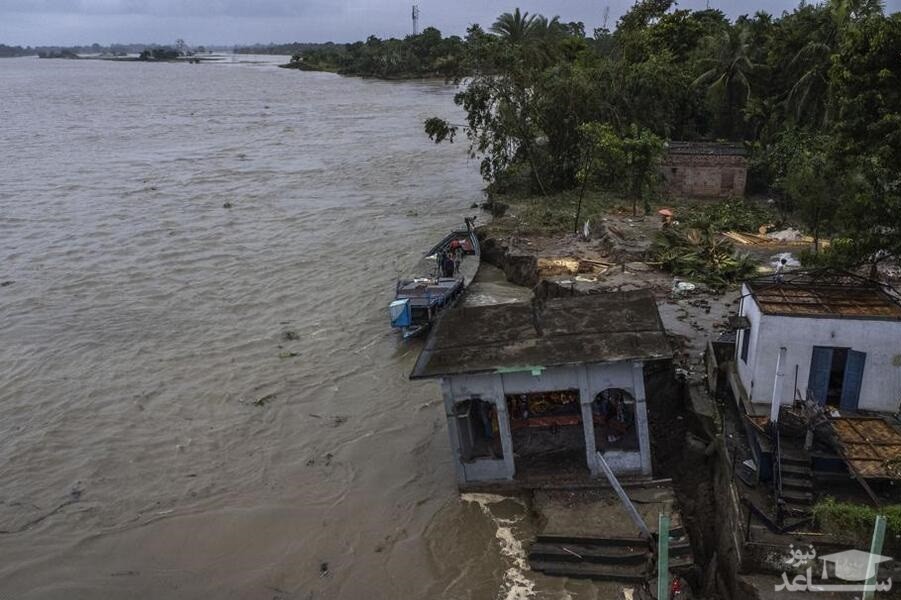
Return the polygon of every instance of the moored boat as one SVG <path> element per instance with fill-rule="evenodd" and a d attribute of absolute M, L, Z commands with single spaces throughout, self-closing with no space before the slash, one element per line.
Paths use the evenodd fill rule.
<path fill-rule="evenodd" d="M 474 217 L 465 219 L 466 229 L 453 231 L 427 252 L 417 267 L 416 275 L 396 282 L 395 298 L 388 306 L 392 326 L 402 331 L 404 338 L 411 337 L 424 332 L 440 313 L 454 305 L 477 274 L 480 261 L 480 247 L 473 225 Z"/>

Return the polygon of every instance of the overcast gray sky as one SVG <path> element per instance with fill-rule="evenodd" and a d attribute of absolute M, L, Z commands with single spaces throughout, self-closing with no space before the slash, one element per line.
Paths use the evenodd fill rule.
<path fill-rule="evenodd" d="M 354 41 L 371 35 L 401 37 L 411 32 L 411 0 L 0 0 L 0 43 L 12 45 L 67 45 L 145 42 L 170 43 L 181 37 L 191 44 L 240 44 L 300 41 Z M 421 27 L 432 25 L 447 33 L 462 34 L 469 24 L 477 22 L 487 27 L 498 14 L 518 7 L 551 16 L 558 15 L 565 21 L 584 21 L 588 32 L 601 24 L 605 6 L 609 6 L 610 28 L 633 0 L 418 0 L 421 8 Z M 710 0 L 710 6 L 724 10 L 731 17 L 762 10 L 778 14 L 797 5 L 797 0 Z M 704 8 L 707 0 L 682 0 L 680 8 Z M 901 11 L 901 0 L 887 0 L 887 11 Z"/>

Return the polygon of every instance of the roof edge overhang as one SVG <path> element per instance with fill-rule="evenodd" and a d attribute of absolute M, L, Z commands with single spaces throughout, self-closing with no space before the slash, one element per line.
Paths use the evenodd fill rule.
<path fill-rule="evenodd" d="M 901 316 L 859 315 L 844 315 L 823 313 L 821 314 L 808 314 L 766 311 L 761 308 L 758 302 L 758 307 L 760 308 L 763 315 L 793 318 L 805 318 L 827 320 L 873 321 L 901 322 Z"/>
<path fill-rule="evenodd" d="M 566 368 L 584 365 L 604 365 L 638 361 L 647 362 L 667 361 L 673 359 L 673 353 L 666 354 L 626 357 L 615 360 L 605 361 L 594 361 L 559 363 L 546 365 L 498 367 L 487 369 L 479 369 L 423 374 L 417 372 L 418 362 L 409 376 L 409 380 L 421 380 L 468 375 L 507 374 L 515 372 L 524 372 L 531 373 L 538 369 L 543 370 L 558 368 Z"/>

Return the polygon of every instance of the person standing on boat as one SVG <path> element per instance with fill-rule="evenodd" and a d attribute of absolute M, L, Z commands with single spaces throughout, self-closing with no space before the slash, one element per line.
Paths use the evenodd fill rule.
<path fill-rule="evenodd" d="M 462 243 L 456 239 L 450 242 L 450 249 L 452 253 L 454 265 L 454 274 L 459 274 L 460 269 L 462 262 L 463 252 L 463 248 Z"/>
<path fill-rule="evenodd" d="M 450 255 L 447 252 L 442 250 L 439 254 L 439 277 L 444 277 L 446 278 L 453 277 L 454 273 L 454 262 Z"/>
<path fill-rule="evenodd" d="M 437 272 L 436 274 L 438 278 L 445 276 L 445 264 L 447 256 L 445 250 L 439 250 L 436 254 Z"/>

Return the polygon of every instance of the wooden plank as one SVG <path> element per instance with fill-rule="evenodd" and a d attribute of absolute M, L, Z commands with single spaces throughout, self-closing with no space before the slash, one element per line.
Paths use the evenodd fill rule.
<path fill-rule="evenodd" d="M 644 521 L 624 490 L 610 467 L 601 453 L 597 451 L 596 456 L 597 460 L 614 490 L 626 509 L 632 521 L 641 532 L 648 543 L 653 544 L 653 537 Z"/>
<path fill-rule="evenodd" d="M 881 503 L 871 488 L 866 482 L 864 477 L 861 472 L 857 469 L 855 464 L 848 458 L 845 452 L 843 443 L 841 443 L 841 437 L 835 427 L 835 420 L 830 419 L 828 422 L 839 440 L 837 448 L 840 455 L 847 465 L 855 479 L 865 491 L 873 502 L 876 507 L 881 507 Z"/>

